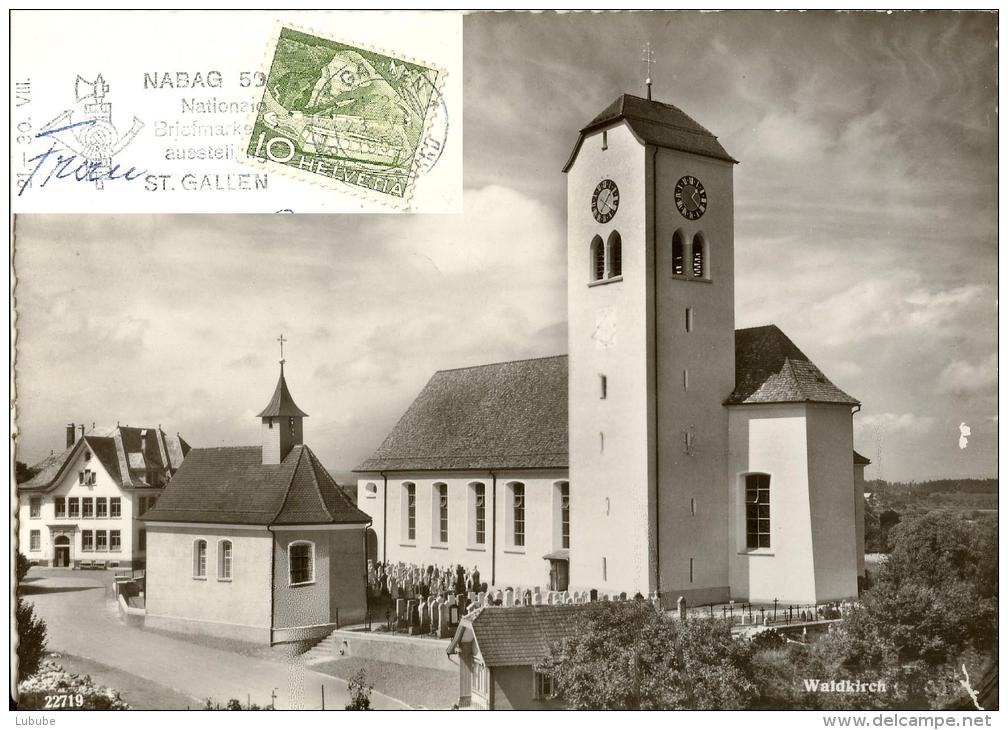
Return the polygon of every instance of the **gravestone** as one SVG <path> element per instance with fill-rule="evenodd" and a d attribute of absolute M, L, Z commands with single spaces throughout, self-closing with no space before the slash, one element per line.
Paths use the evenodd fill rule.
<path fill-rule="evenodd" d="M 590 602 L 596 602 L 598 599 L 598 590 L 593 588 L 589 592 L 589 598 Z"/>
<path fill-rule="evenodd" d="M 512 607 L 514 604 L 514 593 L 513 588 L 509 587 L 504 590 L 504 606 L 508 607 Z"/>
<path fill-rule="evenodd" d="M 686 617 L 686 611 L 685 600 L 684 596 L 680 596 L 677 600 L 677 607 L 680 619 L 685 621 Z"/>

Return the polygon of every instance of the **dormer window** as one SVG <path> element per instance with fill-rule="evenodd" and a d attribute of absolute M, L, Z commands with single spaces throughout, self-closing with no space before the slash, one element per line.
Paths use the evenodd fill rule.
<path fill-rule="evenodd" d="M 84 460 L 89 462 L 92 457 L 92 455 L 90 451 L 89 450 L 85 450 L 84 455 Z"/>

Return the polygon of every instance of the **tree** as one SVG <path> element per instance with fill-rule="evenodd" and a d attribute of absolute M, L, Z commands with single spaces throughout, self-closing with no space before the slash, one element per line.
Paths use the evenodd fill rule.
<path fill-rule="evenodd" d="M 47 629 L 44 619 L 35 616 L 33 605 L 18 598 L 16 608 L 16 616 L 18 635 L 17 655 L 18 659 L 18 681 L 25 679 L 38 671 L 46 647 Z"/>
<path fill-rule="evenodd" d="M 27 482 L 36 474 L 38 470 L 25 464 L 24 462 L 16 461 L 16 467 L 15 471 L 16 483 L 21 484 Z"/>
<path fill-rule="evenodd" d="M 733 639 L 727 622 L 717 619 L 680 619 L 663 613 L 647 602 L 592 602 L 578 615 L 571 637 L 551 648 L 549 656 L 536 669 L 553 677 L 554 691 L 569 707 L 579 709 L 745 709 L 755 696 L 755 686 L 747 676 L 748 654 L 745 646 Z"/>
<path fill-rule="evenodd" d="M 346 710 L 370 710 L 370 697 L 374 686 L 366 684 L 366 673 L 362 667 L 348 682 L 348 690 L 350 693 L 350 702 L 344 706 Z"/>
<path fill-rule="evenodd" d="M 966 663 L 977 677 L 997 647 L 997 626 L 998 566 L 996 525 L 987 522 L 973 523 L 950 513 L 934 512 L 901 522 L 892 532 L 893 550 L 879 570 L 877 583 L 862 595 L 861 603 L 846 617 L 833 645 L 844 667 L 857 675 L 885 678 L 895 692 L 891 707 L 942 707 L 962 696 L 960 684 L 962 664 Z"/>
<path fill-rule="evenodd" d="M 22 584 L 31 566 L 30 560 L 19 551 L 16 556 L 16 579 L 18 584 Z"/>

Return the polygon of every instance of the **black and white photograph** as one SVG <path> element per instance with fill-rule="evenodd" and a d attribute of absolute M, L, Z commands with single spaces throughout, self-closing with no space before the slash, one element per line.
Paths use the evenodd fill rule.
<path fill-rule="evenodd" d="M 398 11 L 54 11 L 11 11 L 10 28 L 106 26 L 135 36 L 95 51 L 26 62 L 11 51 L 11 707 L 21 724 L 67 710 L 705 710 L 759 726 L 926 725 L 938 710 L 945 727 L 990 727 L 999 710 L 998 261 L 999 11 L 413 11 L 428 34 L 411 42 Z M 161 24 L 199 27 L 195 64 Z M 125 51 L 149 43 L 157 64 Z"/>

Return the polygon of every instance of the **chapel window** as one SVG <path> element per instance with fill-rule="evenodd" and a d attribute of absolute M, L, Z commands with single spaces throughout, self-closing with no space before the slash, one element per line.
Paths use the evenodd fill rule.
<path fill-rule="evenodd" d="M 745 477 L 746 535 L 746 549 L 770 548 L 770 476 L 765 474 L 750 474 Z"/>
<path fill-rule="evenodd" d="M 314 566 L 313 543 L 306 541 L 299 541 L 289 545 L 289 568 L 290 586 L 310 583 L 314 582 Z"/>
<path fill-rule="evenodd" d="M 607 245 L 609 267 L 608 265 L 608 279 L 622 276 L 622 254 L 621 239 L 620 235 L 617 231 L 613 231 L 608 238 Z"/>
<path fill-rule="evenodd" d="M 681 276 L 685 274 L 685 241 L 682 232 L 678 230 L 673 234 L 672 249 L 672 262 L 674 275 Z"/>
<path fill-rule="evenodd" d="M 605 275 L 605 248 L 601 237 L 596 235 L 592 240 L 590 246 L 590 258 L 591 262 L 590 281 L 599 281 L 603 279 Z"/>

